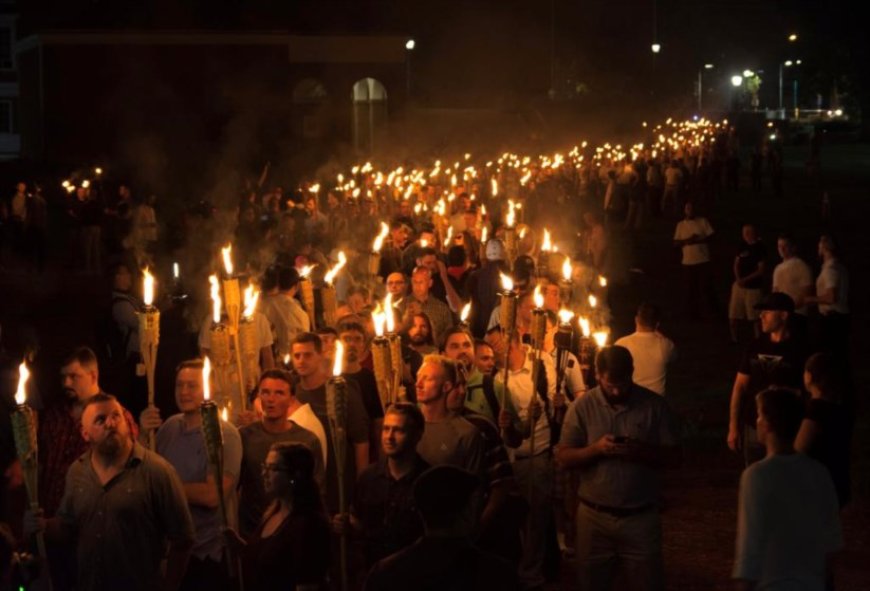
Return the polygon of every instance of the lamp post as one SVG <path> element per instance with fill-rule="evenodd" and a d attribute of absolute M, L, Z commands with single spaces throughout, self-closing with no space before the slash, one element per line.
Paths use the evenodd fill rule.
<path fill-rule="evenodd" d="M 783 118 L 785 118 L 783 91 L 784 79 L 784 68 L 787 68 L 800 65 L 802 60 L 798 59 L 796 60 L 787 60 L 779 63 L 779 110 Z M 795 78 L 794 83 L 794 105 L 795 111 L 797 114 L 797 81 Z"/>
<path fill-rule="evenodd" d="M 411 98 L 411 52 L 416 48 L 416 43 L 413 38 L 407 40 L 405 44 L 406 54 L 406 91 L 407 99 L 410 100 Z"/>
<path fill-rule="evenodd" d="M 709 70 L 714 68 L 714 64 L 706 63 L 698 72 L 698 108 L 699 114 L 702 110 L 703 106 L 703 70 Z"/>

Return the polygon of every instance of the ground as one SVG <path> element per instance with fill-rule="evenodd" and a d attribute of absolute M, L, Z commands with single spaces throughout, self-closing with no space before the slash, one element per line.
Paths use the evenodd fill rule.
<path fill-rule="evenodd" d="M 685 451 L 683 465 L 667 475 L 663 518 L 667 588 L 681 591 L 729 589 L 736 523 L 737 485 L 743 464 L 725 446 L 729 394 L 739 350 L 729 342 L 725 321 L 690 322 L 683 317 L 678 258 L 671 245 L 674 222 L 658 219 L 648 224 L 637 239 L 635 265 L 644 271 L 634 279 L 639 289 L 620 297 L 614 290 L 615 334 L 623 334 L 630 329 L 632 310 L 640 291 L 644 299 L 659 303 L 665 310 L 664 330 L 676 341 L 680 356 L 670 373 L 668 398 L 682 419 Z M 826 146 L 823 156 L 827 188 L 832 202 L 832 228 L 843 243 L 846 263 L 851 273 L 853 353 L 859 407 L 853 457 L 854 502 L 842 513 L 846 545 L 837 563 L 837 590 L 870 590 L 870 461 L 870 428 L 864 402 L 870 368 L 859 363 L 866 351 L 867 308 L 870 286 L 861 271 L 870 252 L 870 235 L 864 228 L 870 206 L 867 189 L 870 178 L 870 145 Z M 41 277 L 0 275 L 0 320 L 4 327 L 4 338 L 19 340 L 23 328 L 35 329 L 40 336 L 41 353 L 35 377 L 43 390 L 54 388 L 60 353 L 91 331 L 98 313 L 94 306 L 102 284 L 57 270 Z M 742 222 L 755 221 L 772 254 L 776 233 L 787 228 L 799 238 L 804 258 L 815 264 L 815 243 L 825 224 L 821 219 L 820 191 L 809 182 L 803 170 L 806 148 L 786 148 L 785 199 L 776 201 L 767 183 L 760 194 L 746 188 L 735 194 L 728 194 L 708 213 L 718 237 L 713 246 L 721 303 L 726 303 L 733 251 Z M 569 564 L 565 564 L 563 582 L 552 588 L 574 588 Z"/>

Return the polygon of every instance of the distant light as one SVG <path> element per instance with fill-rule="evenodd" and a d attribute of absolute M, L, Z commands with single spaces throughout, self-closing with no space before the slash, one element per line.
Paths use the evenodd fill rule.
<path fill-rule="evenodd" d="M 739 75 L 735 75 L 731 77 L 731 83 L 734 87 L 738 87 L 742 85 L 743 81 L 743 77 Z"/>
<path fill-rule="evenodd" d="M 651 46 L 651 49 L 653 53 L 658 54 L 661 50 L 661 44 L 657 43 L 653 43 Z"/>
<path fill-rule="evenodd" d="M 697 115 L 693 115 L 692 119 L 694 120 L 692 121 L 697 121 L 699 120 L 699 116 Z"/>
<path fill-rule="evenodd" d="M 791 61 L 793 60 L 786 60 L 784 63 L 785 66 L 788 67 L 792 66 L 794 62 Z"/>
<path fill-rule="evenodd" d="M 408 39 L 405 45 L 405 48 L 410 51 L 415 49 L 416 44 L 414 39 Z"/>
<path fill-rule="evenodd" d="M 715 65 L 708 63 L 704 65 L 705 70 L 706 69 L 713 69 Z"/>
<path fill-rule="evenodd" d="M 746 78 L 750 78 L 754 76 L 754 72 L 751 70 L 748 69 L 743 71 L 743 77 Z"/>
<path fill-rule="evenodd" d="M 777 138 L 776 134 L 771 134 L 769 137 L 771 141 L 775 141 Z"/>
<path fill-rule="evenodd" d="M 797 41 L 798 37 L 798 35 L 794 33 L 793 33 L 788 36 L 788 40 L 789 42 L 793 42 Z"/>
<path fill-rule="evenodd" d="M 799 59 L 794 62 L 798 65 L 801 65 L 802 61 Z"/>
<path fill-rule="evenodd" d="M 837 109 L 834 111 L 834 115 L 838 116 L 838 117 L 843 115 L 843 110 L 841 109 Z"/>

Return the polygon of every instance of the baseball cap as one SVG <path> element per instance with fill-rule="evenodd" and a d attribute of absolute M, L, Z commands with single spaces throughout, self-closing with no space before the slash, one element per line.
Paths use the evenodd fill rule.
<path fill-rule="evenodd" d="M 787 294 L 779 292 L 775 292 L 767 295 L 757 304 L 753 307 L 757 310 L 782 311 L 793 313 L 795 308 L 793 299 Z"/>

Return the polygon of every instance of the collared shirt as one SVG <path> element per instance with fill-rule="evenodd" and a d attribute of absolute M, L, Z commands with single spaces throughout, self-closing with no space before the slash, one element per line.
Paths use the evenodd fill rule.
<path fill-rule="evenodd" d="M 418 455 L 415 455 L 414 464 L 410 471 L 399 479 L 395 479 L 390 472 L 386 458 L 381 458 L 378 462 L 367 467 L 360 476 L 356 487 L 353 505 L 354 513 L 361 523 L 367 564 L 371 565 L 383 558 L 413 543 L 423 532 L 422 523 L 414 502 L 413 488 L 418 477 L 431 466 Z"/>
<path fill-rule="evenodd" d="M 152 591 L 160 587 L 160 563 L 164 556 L 166 541 L 192 542 L 194 538 L 193 524 L 181 483 L 174 469 L 160 456 L 135 443 L 131 455 L 122 471 L 103 486 L 92 466 L 91 451 L 86 452 L 72 464 L 67 475 L 66 491 L 58 512 L 63 527 L 74 533 L 77 541 L 78 573 L 77 589 L 98 591 L 116 589 Z"/>
<path fill-rule="evenodd" d="M 819 312 L 823 315 L 827 315 L 831 313 L 848 314 L 849 310 L 848 302 L 849 282 L 848 272 L 843 264 L 838 259 L 829 259 L 824 262 L 819 275 L 816 281 L 816 291 L 819 296 L 830 289 L 834 289 L 834 302 L 831 304 L 818 304 Z"/>
<path fill-rule="evenodd" d="M 39 415 L 38 436 L 39 462 L 39 491 L 40 507 L 48 518 L 54 516 L 64 495 L 65 481 L 66 475 L 72 463 L 89 449 L 89 445 L 82 437 L 80 420 L 74 419 L 70 413 L 70 407 L 66 404 L 58 404 L 49 408 Z M 137 424 L 130 413 L 124 408 L 124 415 L 130 428 L 131 436 L 134 441 L 138 438 L 139 433 Z"/>
<path fill-rule="evenodd" d="M 547 409 L 550 420 L 553 415 L 553 400 L 555 393 L 556 373 L 550 355 L 542 355 L 541 359 L 546 373 L 548 402 L 546 406 L 532 380 L 533 358 L 527 354 L 524 365 L 516 371 L 510 370 L 508 378 L 508 388 L 514 407 L 519 409 L 519 415 L 522 420 L 528 420 L 528 409 L 534 396 L 542 407 Z M 542 415 L 535 423 L 534 434 L 534 455 L 544 452 L 550 448 L 551 433 L 548 419 Z M 531 453 L 531 438 L 525 438 L 515 452 L 516 457 L 528 457 Z"/>
<path fill-rule="evenodd" d="M 211 473 L 206 446 L 201 427 L 186 429 L 183 414 L 177 414 L 168 418 L 156 433 L 156 451 L 169 462 L 175 469 L 183 483 L 206 483 Z M 209 557 L 216 561 L 220 561 L 224 545 L 224 538 L 222 532 L 222 523 L 219 509 L 190 504 L 189 506 L 195 529 L 196 537 L 192 554 L 199 558 Z M 225 499 L 229 522 L 232 527 L 237 527 L 236 520 L 238 501 L 236 484 L 238 480 L 242 451 L 241 439 L 238 430 L 232 424 L 221 421 L 223 448 L 223 473 L 233 480 L 233 485 Z"/>
<path fill-rule="evenodd" d="M 609 404 L 599 387 L 593 388 L 582 397 L 572 402 L 567 411 L 561 434 L 560 445 L 572 448 L 586 447 L 596 442 L 605 435 L 624 436 L 652 445 L 673 446 L 677 445 L 677 436 L 672 413 L 664 398 L 647 389 L 634 384 L 626 402 L 616 406 Z M 615 457 L 603 457 L 580 468 L 580 484 L 577 495 L 590 502 L 605 506 L 630 509 L 658 503 L 660 485 L 657 470 L 651 466 Z"/>

